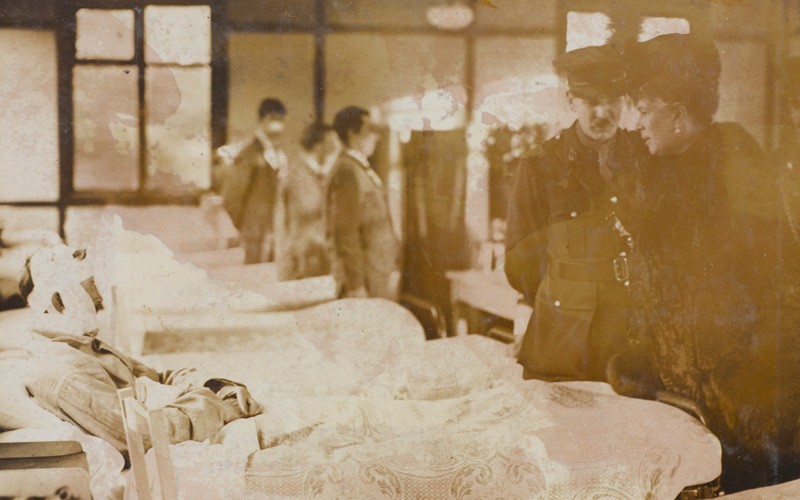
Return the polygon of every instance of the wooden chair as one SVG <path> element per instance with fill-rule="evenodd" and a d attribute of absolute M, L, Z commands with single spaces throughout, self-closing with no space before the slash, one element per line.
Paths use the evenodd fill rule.
<path fill-rule="evenodd" d="M 161 410 L 149 410 L 141 403 L 135 397 L 133 388 L 125 388 L 118 391 L 131 467 L 132 479 L 131 486 L 137 500 L 150 500 L 154 498 L 153 491 L 159 491 L 161 500 L 173 500 L 177 499 L 175 476 L 169 452 L 169 446 L 170 442 L 167 423 Z M 144 437 L 148 437 L 155 454 L 155 470 L 152 487 L 145 459 Z"/>

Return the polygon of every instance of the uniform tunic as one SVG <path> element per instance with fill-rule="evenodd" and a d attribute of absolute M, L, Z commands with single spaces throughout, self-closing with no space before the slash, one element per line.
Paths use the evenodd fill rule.
<path fill-rule="evenodd" d="M 577 123 L 549 141 L 535 154 L 523 160 L 516 173 L 509 210 L 505 271 L 510 283 L 533 305 L 534 311 L 523 340 L 518 360 L 525 368 L 525 377 L 552 380 L 605 380 L 605 364 L 612 354 L 624 344 L 628 318 L 627 259 L 631 249 L 625 222 L 617 216 L 633 196 L 640 166 L 645 157 L 645 150 L 638 135 L 621 130 L 599 151 L 582 145 Z"/>

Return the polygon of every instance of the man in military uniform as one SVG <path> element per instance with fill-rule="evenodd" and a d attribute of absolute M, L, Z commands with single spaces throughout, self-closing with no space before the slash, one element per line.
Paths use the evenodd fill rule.
<path fill-rule="evenodd" d="M 555 70 L 567 78 L 570 109 L 578 116 L 576 121 L 519 165 L 514 183 L 509 210 L 505 271 L 511 285 L 523 294 L 534 310 L 517 359 L 524 368 L 524 377 L 548 380 L 605 380 L 605 367 L 609 358 L 624 346 L 628 319 L 628 291 L 629 281 L 627 259 L 632 243 L 628 229 L 617 215 L 634 196 L 637 174 L 647 152 L 637 134 L 618 129 L 626 86 L 626 76 L 621 56 L 611 45 L 578 49 L 561 55 L 554 63 Z"/>

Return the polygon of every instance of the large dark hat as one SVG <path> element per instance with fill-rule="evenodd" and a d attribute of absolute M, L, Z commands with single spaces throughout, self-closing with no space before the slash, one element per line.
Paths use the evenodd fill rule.
<path fill-rule="evenodd" d="M 612 97 L 625 94 L 627 90 L 626 69 L 619 51 L 611 45 L 591 46 L 569 51 L 557 57 L 553 63 L 555 70 L 566 77 L 571 93 L 577 97 L 588 98 L 600 96 Z"/>
<path fill-rule="evenodd" d="M 721 71 L 721 64 L 719 52 L 712 41 L 690 34 L 666 34 L 631 47 L 627 53 L 627 57 L 631 87 L 634 94 L 657 97 L 669 102 L 685 104 L 689 113 L 702 122 L 711 122 L 719 104 L 719 83 Z"/>
<path fill-rule="evenodd" d="M 666 34 L 638 44 L 631 48 L 626 55 L 629 77 L 632 88 L 636 89 L 653 80 L 668 80 L 676 85 L 693 86 L 718 85 L 721 69 L 720 55 L 713 42 L 692 34 Z"/>

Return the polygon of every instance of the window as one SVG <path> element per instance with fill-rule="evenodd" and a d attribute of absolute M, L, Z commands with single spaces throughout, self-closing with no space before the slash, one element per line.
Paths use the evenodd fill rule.
<path fill-rule="evenodd" d="M 658 36 L 671 33 L 688 34 L 690 31 L 689 21 L 683 18 L 653 17 L 647 17 L 643 19 L 640 30 L 638 40 L 642 42 L 649 40 Z"/>
<path fill-rule="evenodd" d="M 76 13 L 75 55 L 72 71 L 73 131 L 73 190 L 79 193 L 153 193 L 184 196 L 210 187 L 211 114 L 211 9 L 209 5 L 168 6 L 145 5 L 129 9 L 105 9 L 81 8 Z"/>
<path fill-rule="evenodd" d="M 688 34 L 691 29 L 689 19 L 682 17 L 674 17 L 646 16 L 644 12 L 626 12 L 610 8 L 604 11 L 568 11 L 566 18 L 566 52 L 588 46 L 597 46 L 606 44 L 612 39 L 624 43 L 637 41 L 642 42 L 664 34 L 675 33 Z"/>
<path fill-rule="evenodd" d="M 603 45 L 609 41 L 613 34 L 611 27 L 611 19 L 607 14 L 600 12 L 576 12 L 572 11 L 567 13 L 566 51 L 570 51 L 589 46 L 596 46 Z"/>
<path fill-rule="evenodd" d="M 5 132 L 0 137 L 0 165 L 2 165 L 3 181 L 0 185 L 0 202 L 55 202 L 59 195 L 58 170 L 59 165 L 56 54 L 56 38 L 52 32 L 21 29 L 1 29 L 0 34 L 0 64 L 6 77 L 0 79 L 0 101 L 4 110 L 0 113 L 0 125 Z"/>

